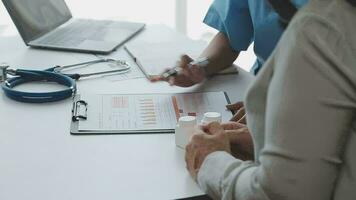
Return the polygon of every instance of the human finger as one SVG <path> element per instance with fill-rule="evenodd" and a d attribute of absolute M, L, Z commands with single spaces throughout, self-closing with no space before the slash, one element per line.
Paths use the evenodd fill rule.
<path fill-rule="evenodd" d="M 186 167 L 188 171 L 191 171 L 192 167 L 193 169 L 194 163 L 194 151 L 193 147 L 191 143 L 189 143 L 185 148 L 186 152 L 185 150 L 185 155 Z"/>
<path fill-rule="evenodd" d="M 205 124 L 201 125 L 197 127 L 200 131 L 201 132 L 205 134 L 206 135 L 213 135 L 210 131 L 209 124 Z"/>
<path fill-rule="evenodd" d="M 168 82 L 170 86 L 172 86 L 176 84 L 176 80 L 175 77 L 169 77 L 167 82 Z"/>
<path fill-rule="evenodd" d="M 240 144 L 238 143 L 249 141 L 251 138 L 251 136 L 248 130 L 249 129 L 243 128 L 235 130 L 226 130 L 225 132 L 229 139 L 230 143 L 231 143 Z"/>
<path fill-rule="evenodd" d="M 212 122 L 208 124 L 208 132 L 213 135 L 217 135 L 223 132 L 224 130 L 222 126 L 221 127 L 220 123 L 216 122 Z"/>
<path fill-rule="evenodd" d="M 226 105 L 226 108 L 229 110 L 236 111 L 242 108 L 243 106 L 244 108 L 244 106 L 243 102 L 239 101 L 241 102 L 237 102 L 233 104 L 230 104 Z"/>
<path fill-rule="evenodd" d="M 245 108 L 242 108 L 236 112 L 234 116 L 229 120 L 231 121 L 238 121 L 242 118 L 244 117 L 245 113 Z"/>
<path fill-rule="evenodd" d="M 156 76 L 150 76 L 149 81 L 154 82 L 163 81 L 163 77 L 159 75 L 154 75 Z"/>
<path fill-rule="evenodd" d="M 246 112 L 245 114 L 242 118 L 238 120 L 238 123 L 242 124 L 246 124 Z"/>
<path fill-rule="evenodd" d="M 183 69 L 186 68 L 188 68 L 188 64 L 192 62 L 193 60 L 192 58 L 185 54 L 181 56 L 180 59 L 179 64 L 178 66 Z"/>
<path fill-rule="evenodd" d="M 168 81 L 169 84 L 172 85 L 178 86 L 181 87 L 189 87 L 195 84 L 190 78 L 185 76 L 186 75 L 180 74 L 173 77 L 170 77 Z"/>
<path fill-rule="evenodd" d="M 193 60 L 192 58 L 187 55 L 182 55 L 180 59 L 180 63 L 179 66 L 181 69 L 181 73 L 186 76 L 189 77 L 193 77 L 193 73 L 189 66 L 189 62 L 190 64 Z"/>
<path fill-rule="evenodd" d="M 201 126 L 200 124 L 198 128 L 204 132 L 209 134 L 208 131 L 209 133 L 209 129 L 208 124 L 201 124 Z"/>
<path fill-rule="evenodd" d="M 169 79 L 163 76 L 163 74 L 168 72 L 172 70 L 172 68 L 165 68 L 161 74 L 159 75 L 154 75 L 149 77 L 149 80 L 152 82 L 164 81 L 168 81 Z"/>
<path fill-rule="evenodd" d="M 244 127 L 245 127 L 245 125 L 237 122 L 233 122 L 229 121 L 231 122 L 222 123 L 221 125 L 224 130 L 233 130 L 238 129 Z"/>

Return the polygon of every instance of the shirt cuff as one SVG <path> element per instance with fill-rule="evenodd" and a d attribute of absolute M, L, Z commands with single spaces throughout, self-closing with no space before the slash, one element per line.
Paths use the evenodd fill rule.
<path fill-rule="evenodd" d="M 214 199 L 220 199 L 222 195 L 222 191 L 224 187 L 224 179 L 228 176 L 227 172 L 231 171 L 232 168 L 235 168 L 241 165 L 243 161 L 237 159 L 228 153 L 224 151 L 218 151 L 210 154 L 206 157 L 198 173 L 197 179 L 201 189 Z"/>

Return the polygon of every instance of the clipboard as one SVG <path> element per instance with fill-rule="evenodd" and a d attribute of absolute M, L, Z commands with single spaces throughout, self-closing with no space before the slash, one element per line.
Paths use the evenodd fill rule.
<path fill-rule="evenodd" d="M 189 115 L 195 115 L 189 111 L 188 112 L 189 107 L 197 107 L 195 106 L 189 105 L 189 99 L 187 105 L 184 105 L 184 99 L 187 99 L 192 96 L 193 97 L 198 99 L 207 98 L 203 101 L 210 101 L 210 107 L 205 110 L 203 109 L 204 112 L 213 111 L 219 111 L 217 110 L 208 110 L 214 107 L 217 109 L 219 108 L 222 113 L 224 122 L 232 117 L 232 112 L 225 110 L 225 105 L 231 103 L 226 92 L 197 92 L 199 93 L 157 94 L 100 94 L 82 95 L 78 94 L 74 96 L 73 100 L 71 118 L 70 133 L 73 135 L 100 135 L 123 134 L 169 134 L 174 133 L 175 125 L 180 116 Z M 170 108 L 165 111 L 160 109 L 156 112 L 162 112 L 165 114 L 159 113 L 157 114 L 164 117 L 159 117 L 167 121 L 160 123 L 156 123 L 161 125 L 136 128 L 110 128 L 106 129 L 106 127 L 98 129 L 94 126 L 89 125 L 88 128 L 83 128 L 82 124 L 87 123 L 94 118 L 92 110 L 103 108 L 97 108 L 103 105 L 107 105 L 109 100 L 112 100 L 114 108 L 111 109 L 119 109 L 124 106 L 129 107 L 129 103 L 136 105 L 135 100 L 145 98 L 146 100 L 150 98 L 161 98 L 161 99 L 156 99 L 160 106 Z M 172 97 L 172 107 L 166 105 L 171 104 L 167 100 L 167 104 L 162 103 L 162 99 L 166 99 L 170 100 Z M 109 99 L 104 103 L 98 103 L 97 99 L 105 99 L 103 98 Z M 104 115 L 100 121 L 105 121 Z M 128 99 L 123 103 L 122 98 Z M 215 103 L 219 99 L 220 104 Z M 167 110 L 169 111 L 170 115 L 166 114 Z M 106 113 L 103 110 L 102 113 Z M 106 117 L 108 119 L 112 117 Z M 89 127 L 95 127 L 92 129 Z M 207 99 L 209 97 L 212 99 Z M 197 116 L 198 120 L 199 116 Z"/>
<path fill-rule="evenodd" d="M 101 135 L 122 134 L 152 134 L 157 133 L 155 134 L 170 133 L 174 133 L 174 129 L 156 129 L 136 130 L 104 130 L 100 131 L 96 130 L 90 130 L 80 131 L 79 129 L 79 125 L 80 121 L 87 120 L 88 104 L 85 100 L 81 100 L 80 98 L 81 94 L 76 94 L 73 99 L 72 112 L 71 120 L 70 133 L 73 135 Z"/>

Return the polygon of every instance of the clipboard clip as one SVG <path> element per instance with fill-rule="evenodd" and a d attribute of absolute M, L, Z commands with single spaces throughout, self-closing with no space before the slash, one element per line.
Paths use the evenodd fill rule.
<path fill-rule="evenodd" d="M 87 118 L 87 113 L 88 107 L 87 109 L 88 103 L 86 101 L 82 100 L 79 100 L 73 103 L 72 116 L 72 121 L 86 120 Z"/>

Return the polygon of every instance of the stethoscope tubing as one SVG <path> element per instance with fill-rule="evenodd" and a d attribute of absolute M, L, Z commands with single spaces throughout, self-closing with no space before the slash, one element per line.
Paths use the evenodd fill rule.
<path fill-rule="evenodd" d="M 26 70 L 20 69 L 16 71 L 17 77 L 11 78 L 4 82 L 2 86 L 4 93 L 10 98 L 17 101 L 29 103 L 44 103 L 58 101 L 65 99 L 71 96 L 76 93 L 76 84 L 75 80 L 70 77 L 66 75 L 54 72 L 49 69 L 44 71 L 38 70 Z M 34 92 L 25 92 L 12 89 L 21 84 L 34 81 L 44 81 L 55 82 L 61 85 L 67 86 L 68 88 L 59 91 L 49 92 L 42 92 L 38 93 Z"/>

